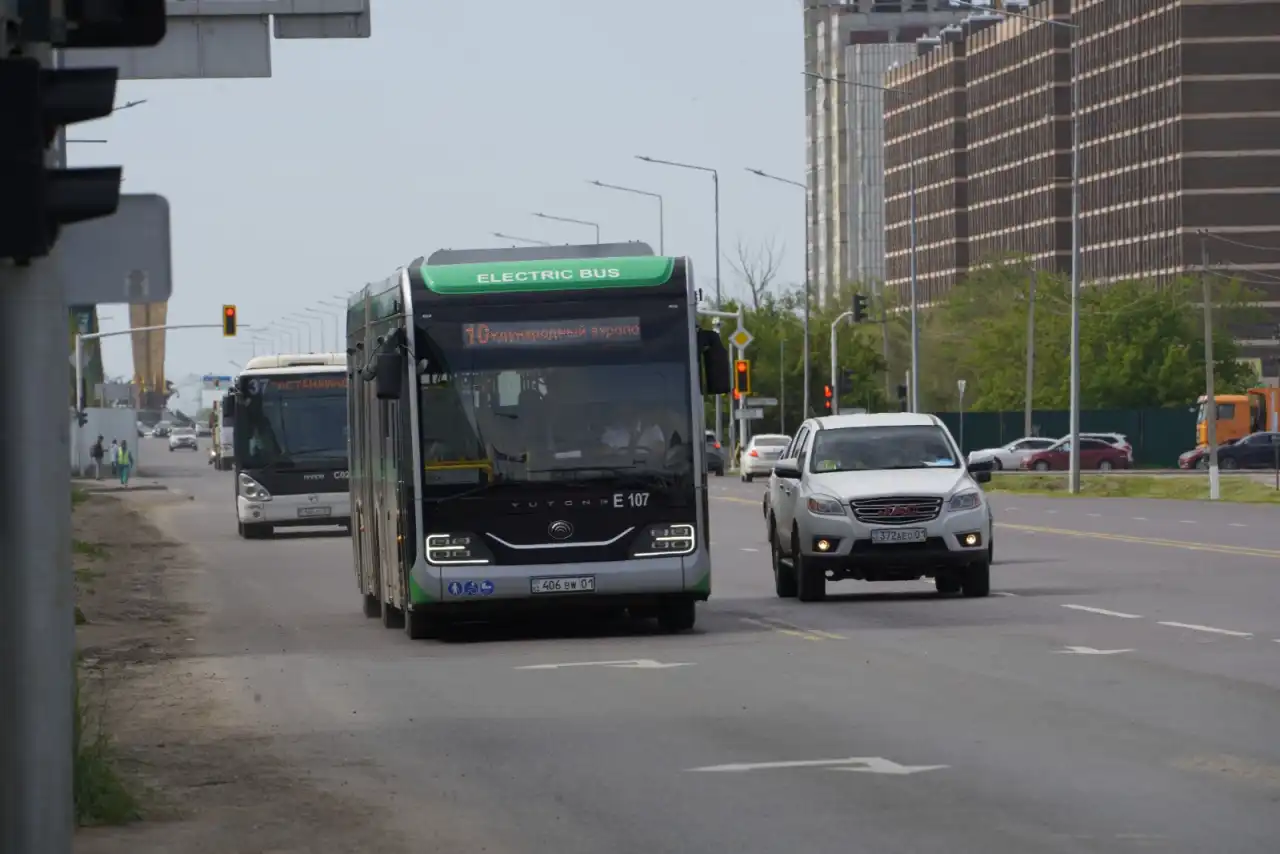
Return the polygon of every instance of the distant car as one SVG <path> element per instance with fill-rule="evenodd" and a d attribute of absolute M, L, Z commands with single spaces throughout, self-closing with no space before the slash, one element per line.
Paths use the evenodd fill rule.
<path fill-rule="evenodd" d="M 1180 454 L 1178 461 L 1178 468 L 1187 470 L 1194 469 L 1208 470 L 1209 465 L 1209 450 L 1207 446 L 1199 446 Z M 1240 439 L 1228 439 L 1219 443 L 1220 452 L 1224 448 L 1237 443 Z"/>
<path fill-rule="evenodd" d="M 1133 461 L 1133 449 L 1125 434 L 1109 432 L 1096 432 L 1082 431 L 1079 435 L 1083 438 L 1098 439 L 1120 449 L 1125 452 L 1131 465 Z M 1070 436 L 1065 436 L 1061 438 L 1064 442 Z"/>
<path fill-rule="evenodd" d="M 716 438 L 713 431 L 707 430 L 705 434 L 705 451 L 707 471 L 718 476 L 723 476 L 726 469 L 726 457 L 721 444 Z"/>
<path fill-rule="evenodd" d="M 208 437 L 212 435 L 212 429 L 206 424 L 198 424 L 195 428 L 195 430 L 197 437 Z"/>
<path fill-rule="evenodd" d="M 997 448 L 980 449 L 970 452 L 968 456 L 968 463 L 991 462 L 993 470 L 1017 470 L 1024 458 L 1037 451 L 1046 450 L 1054 445 L 1058 440 L 1041 437 L 1024 437 Z"/>
<path fill-rule="evenodd" d="M 172 425 L 167 422 L 160 422 L 153 427 L 151 431 L 151 436 L 157 438 L 163 438 L 169 436 L 172 431 Z"/>
<path fill-rule="evenodd" d="M 170 453 L 179 450 L 190 450 L 194 451 L 198 450 L 198 441 L 195 431 L 191 429 L 180 428 L 169 433 L 168 442 Z"/>
<path fill-rule="evenodd" d="M 1244 437 L 1232 444 L 1220 446 L 1218 450 L 1219 467 L 1226 470 L 1249 469 L 1265 469 L 1274 470 L 1278 468 L 1277 462 L 1280 457 L 1280 432 L 1257 432 Z M 1206 453 L 1205 464 L 1206 469 L 1208 464 Z"/>
<path fill-rule="evenodd" d="M 1108 471 L 1118 469 L 1128 469 L 1132 467 L 1132 459 L 1125 450 L 1102 439 L 1082 437 L 1080 449 L 1080 469 Z M 1020 468 L 1024 470 L 1043 471 L 1067 471 L 1070 465 L 1070 440 L 1062 439 L 1046 450 L 1034 452 L 1021 461 Z"/>
<path fill-rule="evenodd" d="M 791 442 L 791 437 L 783 434 L 761 434 L 751 437 L 743 454 L 741 466 L 741 479 L 745 482 L 751 482 L 756 476 L 768 476 L 772 471 L 774 462 L 780 457 L 781 453 Z"/>

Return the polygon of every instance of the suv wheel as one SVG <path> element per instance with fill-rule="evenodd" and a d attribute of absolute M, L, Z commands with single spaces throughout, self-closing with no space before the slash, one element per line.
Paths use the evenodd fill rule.
<path fill-rule="evenodd" d="M 824 600 L 826 595 L 826 578 L 821 568 L 811 564 L 804 558 L 800 546 L 798 532 L 793 532 L 792 541 L 792 563 L 794 570 L 796 582 L 797 598 L 802 602 L 819 602 Z"/>
<path fill-rule="evenodd" d="M 935 577 L 935 589 L 940 595 L 949 596 L 955 595 L 961 592 L 962 586 L 960 578 L 952 574 L 940 574 Z"/>
<path fill-rule="evenodd" d="M 990 564 L 989 559 L 985 558 L 974 562 L 965 568 L 960 578 L 962 594 L 967 598 L 980 598 L 990 596 Z"/>
<path fill-rule="evenodd" d="M 769 537 L 772 563 L 775 580 L 775 593 L 780 598 L 795 598 L 797 594 L 797 582 L 794 567 L 788 566 L 783 563 L 781 549 L 778 543 L 774 524 L 774 520 L 770 519 Z"/>

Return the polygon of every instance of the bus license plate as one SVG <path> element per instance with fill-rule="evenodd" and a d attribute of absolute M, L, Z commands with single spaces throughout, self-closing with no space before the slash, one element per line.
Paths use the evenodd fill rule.
<path fill-rule="evenodd" d="M 575 576 L 573 577 L 548 577 L 531 579 L 531 594 L 562 593 L 580 593 L 595 592 L 595 576 Z"/>
<path fill-rule="evenodd" d="M 900 529 L 872 529 L 871 534 L 872 543 L 892 544 L 925 542 L 926 538 L 926 530 L 922 528 L 904 528 Z"/>
<path fill-rule="evenodd" d="M 330 507 L 304 507 L 298 509 L 298 516 L 302 518 L 319 517 L 327 517 L 331 515 L 332 511 Z"/>

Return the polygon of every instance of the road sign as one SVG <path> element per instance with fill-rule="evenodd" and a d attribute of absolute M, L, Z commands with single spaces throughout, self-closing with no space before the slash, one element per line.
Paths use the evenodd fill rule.
<path fill-rule="evenodd" d="M 163 196 L 149 194 L 127 194 L 121 196 L 117 212 L 111 216 L 64 226 L 58 251 L 51 258 L 65 284 L 67 303 L 74 305 L 89 305 L 114 303 L 143 304 L 167 301 L 172 294 L 169 204 Z"/>
<path fill-rule="evenodd" d="M 851 757 L 850 758 L 748 763 L 739 763 L 687 769 L 692 772 L 731 773 L 742 773 L 754 771 L 805 768 L 822 768 L 827 770 L 892 775 L 908 775 L 924 771 L 941 770 L 950 767 L 945 765 L 932 765 L 912 766 L 904 765 L 879 757 Z"/>
<path fill-rule="evenodd" d="M 667 669 L 688 666 L 692 666 L 692 663 L 664 663 L 647 659 L 638 659 L 634 660 L 599 661 L 533 665 L 521 666 L 514 668 L 521 670 L 549 670 L 569 668 L 598 666 L 616 669 Z"/>
<path fill-rule="evenodd" d="M 769 397 L 748 397 L 745 404 L 749 407 L 766 407 L 778 405 L 779 401 L 777 398 Z"/>
<path fill-rule="evenodd" d="M 758 420 L 764 418 L 763 410 L 759 408 L 744 408 L 735 411 L 735 417 L 741 420 Z"/>
<path fill-rule="evenodd" d="M 750 345 L 755 337 L 744 327 L 738 327 L 729 337 L 729 342 L 740 349 L 744 349 Z"/>

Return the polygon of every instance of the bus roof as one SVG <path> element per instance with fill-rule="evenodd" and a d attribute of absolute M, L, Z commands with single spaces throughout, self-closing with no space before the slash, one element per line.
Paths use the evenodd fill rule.
<path fill-rule="evenodd" d="M 317 354 L 287 354 L 256 356 L 246 362 L 242 373 L 261 370 L 276 370 L 292 368 L 323 368 L 346 369 L 346 355 L 342 353 L 319 353 Z"/>
<path fill-rule="evenodd" d="M 659 286 L 670 281 L 676 269 L 676 257 L 634 255 L 626 256 L 583 258 L 561 258 L 454 264 L 423 264 L 419 270 L 426 287 L 437 294 L 448 295 L 567 291 Z"/>

